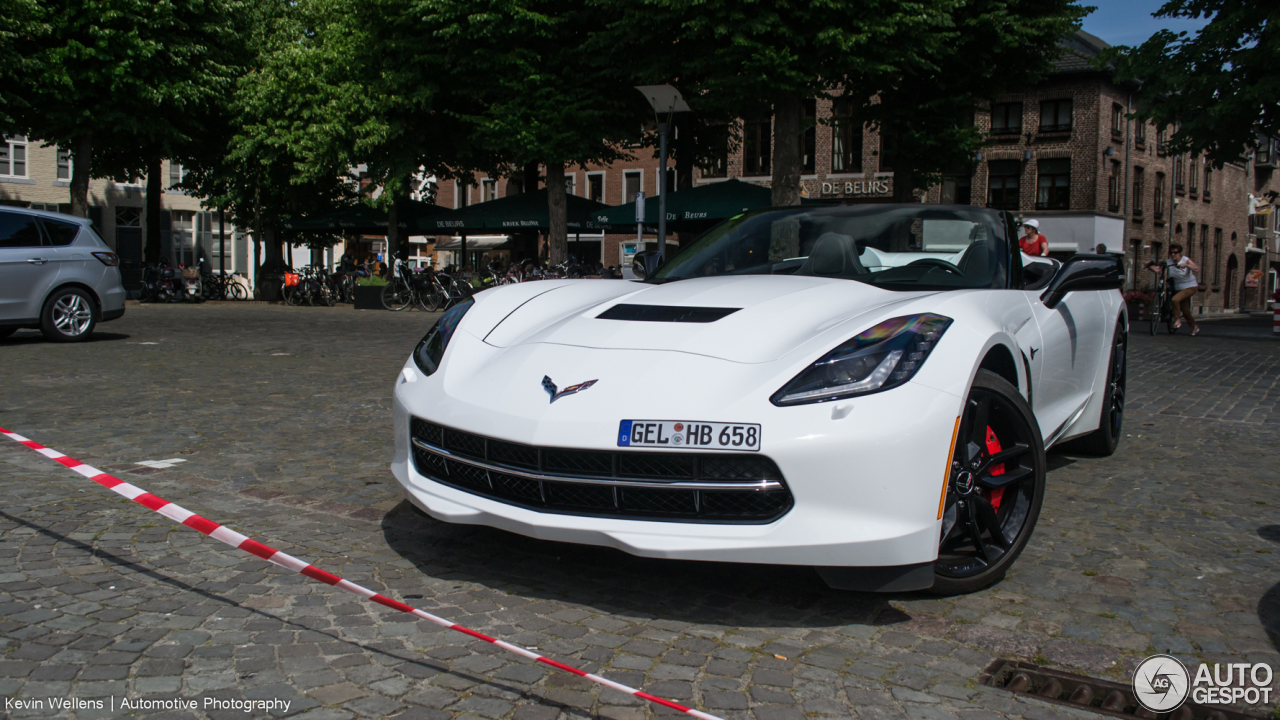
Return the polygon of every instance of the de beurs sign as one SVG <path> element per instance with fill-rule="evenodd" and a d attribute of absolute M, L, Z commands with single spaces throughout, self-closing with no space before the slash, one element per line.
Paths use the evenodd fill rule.
<path fill-rule="evenodd" d="M 887 179 L 878 179 L 874 180 L 824 181 L 821 187 L 821 195 L 826 196 L 867 196 L 888 195 L 891 191 L 891 181 Z"/>

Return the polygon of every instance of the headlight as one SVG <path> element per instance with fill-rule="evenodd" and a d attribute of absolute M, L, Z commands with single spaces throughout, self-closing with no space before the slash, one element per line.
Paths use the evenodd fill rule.
<path fill-rule="evenodd" d="M 462 318 L 474 303 L 473 299 L 468 299 L 445 312 L 418 345 L 413 354 L 414 362 L 424 374 L 429 376 L 437 370 L 449 342 Z"/>
<path fill-rule="evenodd" d="M 903 384 L 911 378 L 923 363 L 951 322 L 950 318 L 933 314 L 921 314 L 890 319 L 867 330 L 824 355 L 772 396 L 771 400 L 775 405 L 784 406 L 817 402 L 880 392 Z"/>

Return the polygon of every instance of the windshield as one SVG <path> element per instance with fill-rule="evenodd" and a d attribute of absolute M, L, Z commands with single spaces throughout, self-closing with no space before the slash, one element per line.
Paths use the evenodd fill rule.
<path fill-rule="evenodd" d="M 854 280 L 894 290 L 980 288 L 1005 287 L 1009 248 L 999 214 L 976 207 L 915 204 L 808 207 L 757 210 L 729 219 L 678 252 L 651 277 L 653 283 L 716 275 L 755 275 L 768 274 L 810 276 Z"/>

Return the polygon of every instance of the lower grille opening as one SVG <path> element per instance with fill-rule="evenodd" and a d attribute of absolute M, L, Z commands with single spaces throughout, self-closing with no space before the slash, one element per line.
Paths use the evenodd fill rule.
<path fill-rule="evenodd" d="M 527 446 L 451 429 L 414 417 L 410 423 L 413 459 L 418 472 L 443 484 L 498 501 L 539 511 L 564 514 L 702 523 L 758 524 L 775 521 L 792 508 L 793 500 L 775 464 L 765 456 L 582 450 Z"/>

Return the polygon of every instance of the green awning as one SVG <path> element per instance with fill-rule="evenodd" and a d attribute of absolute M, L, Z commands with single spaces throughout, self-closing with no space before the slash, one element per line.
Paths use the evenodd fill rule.
<path fill-rule="evenodd" d="M 282 223 L 284 229 L 293 231 L 367 234 L 386 235 L 389 222 L 387 212 L 361 203 L 329 212 L 291 220 Z M 411 232 L 422 223 L 438 220 L 452 216 L 455 211 L 432 204 L 414 201 L 407 201 L 402 204 L 398 225 Z"/>
<path fill-rule="evenodd" d="M 492 232 L 496 231 L 507 233 L 529 230 L 546 231 L 549 227 L 548 191 L 544 188 L 536 191 L 518 194 L 476 204 L 453 211 L 448 217 L 423 218 L 416 228 L 426 234 L 453 234 Z M 610 230 L 608 224 L 596 221 L 593 217 L 610 206 L 574 195 L 567 195 L 568 233 Z"/>
<path fill-rule="evenodd" d="M 709 221 L 717 221 L 729 218 L 745 211 L 772 206 L 771 190 L 766 187 L 734 179 L 702 184 L 688 189 L 670 193 L 666 209 L 668 227 L 677 227 L 681 225 L 704 225 Z M 596 213 L 594 221 L 617 226 L 636 225 L 635 202 L 608 207 L 605 211 Z M 659 196 L 653 196 L 645 199 L 645 225 L 654 225 L 658 224 Z M 821 202 L 802 198 L 802 204 L 817 204 Z"/>

